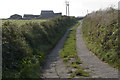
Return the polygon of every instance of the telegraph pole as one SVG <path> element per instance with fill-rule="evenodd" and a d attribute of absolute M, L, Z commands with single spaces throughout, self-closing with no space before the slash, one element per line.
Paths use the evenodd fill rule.
<path fill-rule="evenodd" d="M 66 17 L 67 15 L 67 2 L 66 4 Z"/>
<path fill-rule="evenodd" d="M 68 3 L 68 17 L 69 15 L 69 1 Z"/>
<path fill-rule="evenodd" d="M 88 11 L 87 9 L 87 13 L 88 15 Z"/>
<path fill-rule="evenodd" d="M 68 1 L 64 2 L 66 3 L 66 16 L 69 16 L 69 2 Z"/>

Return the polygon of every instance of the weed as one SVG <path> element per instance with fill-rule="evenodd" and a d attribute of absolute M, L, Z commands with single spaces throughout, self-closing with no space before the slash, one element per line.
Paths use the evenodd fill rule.
<path fill-rule="evenodd" d="M 65 63 L 67 63 L 69 59 L 70 58 L 64 58 L 63 61 Z"/>
<path fill-rule="evenodd" d="M 89 77 L 89 73 L 82 70 L 77 70 L 70 75 L 72 78 L 76 76 L 83 77 L 81 76 L 88 77 Z"/>

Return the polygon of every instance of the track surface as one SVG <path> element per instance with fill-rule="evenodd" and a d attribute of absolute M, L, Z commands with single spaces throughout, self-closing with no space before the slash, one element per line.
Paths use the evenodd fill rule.
<path fill-rule="evenodd" d="M 80 21 L 81 24 L 80 25 L 77 29 L 76 36 L 76 41 L 77 39 L 76 43 L 77 51 L 79 57 L 83 63 L 82 65 L 85 67 L 88 67 L 89 69 L 92 73 L 91 75 L 93 75 L 90 77 L 95 78 L 99 78 L 97 77 L 104 78 L 118 78 L 118 71 L 110 66 L 106 63 L 103 62 L 96 56 L 90 51 L 87 48 L 82 38 L 81 34 L 80 29 L 82 25 L 82 21 Z M 48 58 L 43 70 L 44 73 L 42 75 L 43 78 L 69 78 L 70 74 L 67 73 L 68 70 L 67 69 L 65 66 L 65 64 L 64 64 L 62 59 L 60 58 L 59 57 L 60 52 L 62 48 L 70 30 L 70 27 L 65 34 L 55 47 L 50 53 L 48 56 Z"/>
<path fill-rule="evenodd" d="M 62 62 L 64 61 L 60 58 L 59 57 L 60 52 L 63 46 L 67 36 L 68 36 L 70 29 L 74 26 L 70 27 L 62 38 L 55 47 L 50 53 L 48 56 L 48 58 L 43 70 L 44 73 L 42 75 L 43 78 L 69 78 L 69 74 L 67 74 L 67 70 L 65 66 L 67 66 Z"/>

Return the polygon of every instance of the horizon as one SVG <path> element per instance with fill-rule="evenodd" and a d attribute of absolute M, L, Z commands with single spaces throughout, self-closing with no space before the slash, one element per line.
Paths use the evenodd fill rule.
<path fill-rule="evenodd" d="M 65 2 L 66 0 L 60 0 L 61 1 L 54 0 L 50 0 L 52 1 L 48 0 L 41 1 L 39 0 L 24 0 L 26 1 L 22 0 L 20 1 L 12 0 L 8 1 L 10 0 L 4 0 L 0 2 L 2 3 L 0 9 L 3 11 L 0 14 L 0 18 L 8 18 L 12 15 L 14 14 L 18 14 L 22 16 L 22 18 L 24 14 L 28 14 L 39 15 L 41 14 L 41 10 L 53 10 L 55 14 L 56 13 L 60 13 L 61 11 L 62 15 L 66 15 L 66 7 Z M 97 11 L 101 9 L 106 9 L 110 7 L 112 7 L 118 9 L 118 4 L 119 0 L 112 0 L 106 1 L 102 0 L 98 1 L 94 0 L 89 1 L 85 0 L 84 1 L 80 0 L 73 0 L 75 1 L 71 0 L 67 0 L 67 1 L 69 1 L 70 5 L 70 16 L 76 16 L 74 17 L 84 16 L 89 13 L 94 12 L 92 11 Z M 4 6 L 7 5 L 6 7 L 1 7 Z"/>

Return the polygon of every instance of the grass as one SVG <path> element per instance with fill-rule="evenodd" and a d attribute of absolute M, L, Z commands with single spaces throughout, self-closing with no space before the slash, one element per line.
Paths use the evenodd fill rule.
<path fill-rule="evenodd" d="M 60 54 L 60 58 L 70 58 L 68 59 L 73 58 L 77 57 L 76 44 L 76 29 L 79 25 L 80 24 L 79 22 L 76 26 L 71 29 L 67 38 L 67 40 L 66 40 L 62 50 Z"/>
<path fill-rule="evenodd" d="M 7 20 L 2 20 L 2 24 L 3 23 L 7 21 L 9 21 L 13 23 L 18 25 L 19 26 L 23 25 L 24 24 L 32 22 L 37 23 L 43 22 L 48 20 L 46 19 L 37 19 L 33 20 L 35 19 L 31 20 L 15 20 L 9 19 Z"/>
<path fill-rule="evenodd" d="M 75 68 L 80 69 L 78 68 L 83 69 L 85 69 L 80 65 L 76 64 L 72 64 L 72 67 Z"/>
<path fill-rule="evenodd" d="M 67 66 L 65 67 L 70 68 L 74 68 L 75 70 L 76 71 L 68 70 L 68 73 L 71 74 L 70 77 L 74 77 L 77 76 L 82 77 L 80 76 L 84 77 L 88 77 L 89 73 L 84 71 L 85 68 L 80 65 L 81 63 L 82 65 L 82 63 L 78 57 L 76 47 L 76 31 L 77 27 L 81 24 L 79 23 L 72 28 L 71 29 L 67 38 L 64 45 L 62 50 L 60 54 L 60 58 L 63 58 L 63 62 L 67 64 Z"/>
<path fill-rule="evenodd" d="M 81 78 L 84 77 L 90 77 L 88 73 L 89 72 L 84 71 L 80 69 L 78 70 L 77 70 L 70 75 L 71 79 L 72 78 L 76 76 L 81 77 Z"/>
<path fill-rule="evenodd" d="M 74 61 L 73 60 L 72 64 L 81 64 L 83 63 L 79 60 L 81 59 L 78 59 Z"/>
<path fill-rule="evenodd" d="M 63 59 L 63 62 L 66 63 L 70 60 L 70 59 L 66 57 L 66 58 Z"/>

